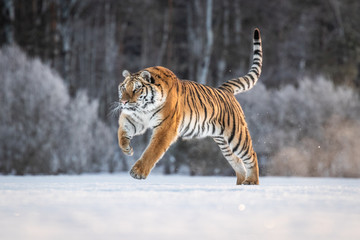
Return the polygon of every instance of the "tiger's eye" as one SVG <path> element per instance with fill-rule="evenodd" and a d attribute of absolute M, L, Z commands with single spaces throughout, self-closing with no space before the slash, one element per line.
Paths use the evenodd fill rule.
<path fill-rule="evenodd" d="M 132 92 L 136 93 L 140 91 L 141 89 L 142 91 L 142 87 L 138 87 Z"/>

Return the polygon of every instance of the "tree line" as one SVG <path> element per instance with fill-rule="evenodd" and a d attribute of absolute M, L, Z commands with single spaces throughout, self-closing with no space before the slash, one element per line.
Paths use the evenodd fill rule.
<path fill-rule="evenodd" d="M 39 57 L 59 72 L 67 84 L 72 96 L 78 89 L 86 89 L 91 97 L 100 98 L 100 112 L 102 119 L 106 118 L 109 104 L 114 101 L 116 85 L 122 80 L 120 72 L 125 68 L 135 72 L 147 66 L 162 65 L 171 69 L 180 77 L 216 86 L 221 84 L 228 78 L 244 74 L 249 66 L 251 50 L 251 35 L 253 27 L 259 27 L 262 33 L 264 45 L 264 70 L 261 80 L 266 86 L 277 87 L 290 83 L 296 83 L 301 76 L 325 75 L 337 83 L 359 87 L 360 49 L 359 1 L 326 0 L 285 2 L 278 0 L 268 2 L 236 0 L 212 1 L 197 0 L 193 1 L 167 0 L 159 1 L 122 1 L 37 0 L 26 1 L 16 0 L 2 0 L 1 5 L 2 13 L 0 45 L 15 43 L 30 55 Z"/>

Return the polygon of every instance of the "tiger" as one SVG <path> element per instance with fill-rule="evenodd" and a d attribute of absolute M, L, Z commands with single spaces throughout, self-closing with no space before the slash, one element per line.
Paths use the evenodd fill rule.
<path fill-rule="evenodd" d="M 149 144 L 141 156 L 131 168 L 130 175 L 136 179 L 146 179 L 152 169 L 172 144 L 180 137 L 184 139 L 210 137 L 218 144 L 223 155 L 233 168 L 236 174 L 236 185 L 259 185 L 259 167 L 256 153 L 253 148 L 252 142 L 242 109 L 235 97 L 236 94 L 244 92 L 253 88 L 260 76 L 262 68 L 262 43 L 259 29 L 255 28 L 253 35 L 253 58 L 251 67 L 247 74 L 241 77 L 228 80 L 217 88 L 212 87 L 187 80 L 181 80 L 170 70 L 161 66 L 150 67 L 134 73 L 124 70 L 122 74 L 125 80 L 118 85 L 119 103 L 121 110 L 118 121 L 118 143 L 121 150 L 127 155 L 133 155 L 133 149 L 130 143 L 134 136 L 142 134 L 149 128 L 154 129 Z"/>

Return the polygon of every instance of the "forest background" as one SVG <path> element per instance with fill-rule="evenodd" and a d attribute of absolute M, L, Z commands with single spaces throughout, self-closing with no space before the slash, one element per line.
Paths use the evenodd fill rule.
<path fill-rule="evenodd" d="M 48 174 L 127 171 L 144 150 L 150 140 L 151 131 L 134 139 L 135 153 L 133 157 L 124 156 L 117 146 L 117 116 L 111 116 L 111 105 L 117 101 L 117 86 L 123 79 L 121 73 L 124 68 L 134 72 L 149 66 L 162 65 L 172 70 L 179 78 L 193 80 L 212 86 L 218 86 L 228 79 L 243 75 L 248 71 L 252 56 L 252 32 L 255 27 L 260 28 L 263 42 L 263 72 L 257 85 L 251 91 L 237 96 L 246 116 L 255 149 L 258 153 L 261 175 L 360 177 L 360 104 L 359 100 L 360 78 L 360 2 L 355 0 L 274 1 L 216 0 L 153 0 L 101 0 L 0 0 L 0 35 L 0 174 Z M 232 175 L 233 171 L 211 139 L 179 141 L 171 147 L 157 166 L 158 171 L 168 174 L 177 173 L 196 175 Z"/>

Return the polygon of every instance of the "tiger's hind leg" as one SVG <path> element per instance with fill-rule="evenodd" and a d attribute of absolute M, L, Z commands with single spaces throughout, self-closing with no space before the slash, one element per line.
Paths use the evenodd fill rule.
<path fill-rule="evenodd" d="M 252 154 L 249 155 L 244 157 L 243 160 L 247 173 L 245 181 L 244 180 L 243 184 L 248 185 L 258 185 L 259 183 L 259 173 L 258 162 L 256 153 L 252 150 Z"/>
<path fill-rule="evenodd" d="M 249 185 L 259 185 L 259 172 L 257 158 L 256 154 L 252 146 L 252 141 L 248 130 L 246 126 L 242 126 L 240 130 L 235 134 L 231 140 L 230 147 L 233 153 L 237 158 L 241 159 L 241 161 L 244 165 L 246 170 L 246 177 L 242 184 Z"/>
<path fill-rule="evenodd" d="M 222 137 L 213 137 L 214 140 L 218 145 L 222 152 L 222 153 L 226 159 L 235 171 L 236 173 L 237 179 L 236 183 L 237 185 L 241 185 L 245 181 L 246 175 L 246 169 L 241 159 L 235 155 L 225 139 Z"/>

